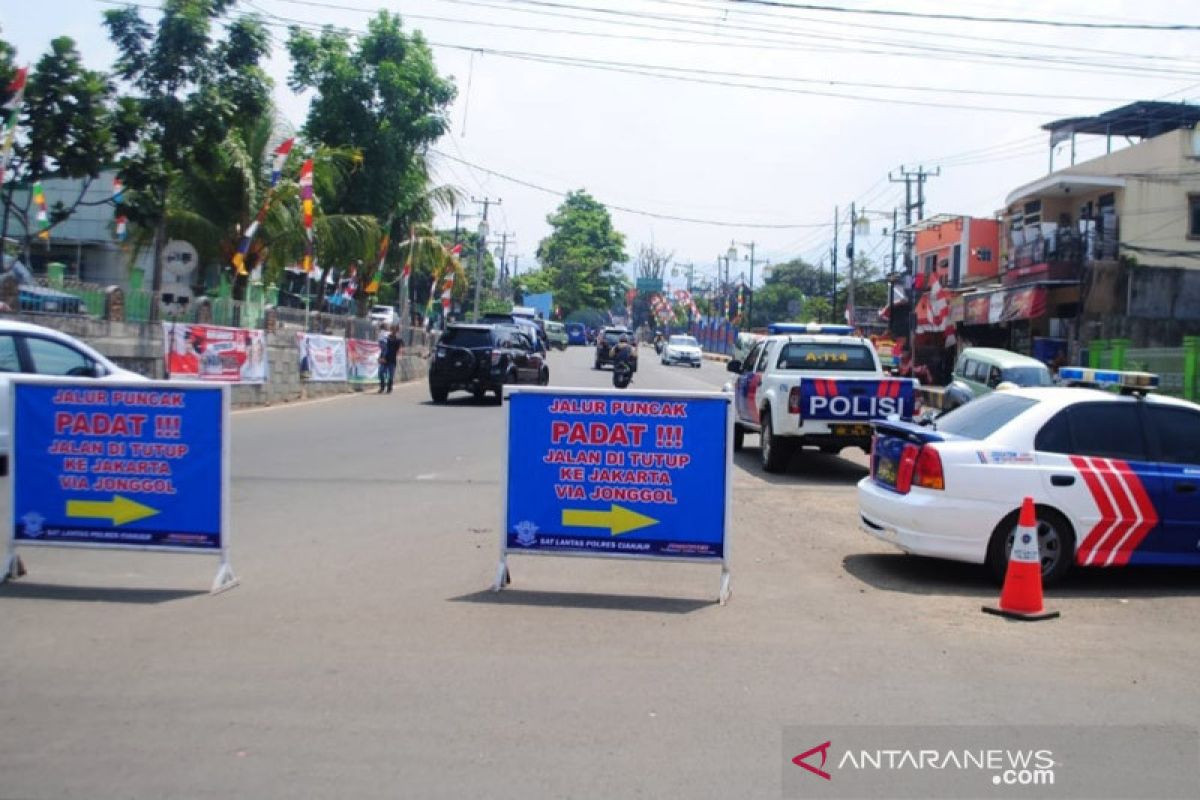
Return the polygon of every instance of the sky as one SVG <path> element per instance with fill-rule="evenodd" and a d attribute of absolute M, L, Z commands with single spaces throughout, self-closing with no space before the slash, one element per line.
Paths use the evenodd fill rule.
<path fill-rule="evenodd" d="M 891 257 L 891 212 L 905 200 L 900 168 L 941 171 L 926 182 L 926 212 L 993 216 L 1010 190 L 1048 173 L 1049 137 L 1039 126 L 1058 118 L 1096 114 L 1134 100 L 1200 101 L 1200 31 L 1131 30 L 1111 27 L 1132 24 L 1200 26 L 1200 4 L 1186 0 L 1060 0 L 1039 3 L 972 0 L 826 0 L 840 12 L 721 0 L 413 0 L 405 3 L 358 0 L 241 0 L 242 11 L 262 14 L 276 40 L 269 68 L 280 113 L 294 125 L 302 125 L 310 98 L 287 89 L 286 27 L 331 25 L 359 32 L 380 7 L 398 13 L 431 42 L 439 72 L 453 77 L 459 93 L 448 113 L 450 132 L 433 148 L 437 180 L 458 186 L 469 198 L 501 200 L 488 211 L 490 232 L 510 234 L 506 255 L 522 273 L 535 266 L 537 245 L 551 230 L 546 221 L 567 191 L 584 189 L 609 207 L 631 257 L 644 245 L 672 254 L 675 265 L 692 264 L 696 283 L 713 279 L 718 256 L 736 249 L 735 275 L 749 272 L 749 244 L 754 243 L 757 286 L 771 265 L 799 257 L 828 265 L 837 208 L 841 249 L 849 233 L 848 207 L 865 208 L 872 232 L 856 248 L 886 270 Z M 88 66 L 107 70 L 115 55 L 99 19 L 109 0 L 54 0 L 54 13 L 29 13 L 15 0 L 0 2 L 0 35 L 18 47 L 18 61 L 35 61 L 55 35 L 73 36 Z M 1104 154 L 1104 138 L 1079 138 L 1077 160 Z M 863 10 L 958 15 L 972 20 L 852 13 Z M 1011 17 L 1059 24 L 1011 24 L 985 21 L 986 17 Z M 1069 144 L 1054 155 L 1057 168 L 1069 164 Z M 687 270 L 681 267 L 670 282 L 682 287 Z M 156 0 L 136 0 L 153 17 Z M 441 215 L 439 226 L 453 226 L 452 216 Z"/>

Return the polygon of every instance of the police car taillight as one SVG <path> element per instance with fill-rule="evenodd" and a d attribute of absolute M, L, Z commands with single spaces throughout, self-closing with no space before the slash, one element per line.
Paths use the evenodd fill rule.
<path fill-rule="evenodd" d="M 788 397 L 787 410 L 789 414 L 799 415 L 801 410 L 800 390 L 799 386 L 794 386 L 790 389 Z"/>
<path fill-rule="evenodd" d="M 895 485 L 896 490 L 902 494 L 908 493 L 912 486 L 915 468 L 919 451 L 918 445 L 906 444 L 901 452 L 900 460 L 897 469 Z"/>
<path fill-rule="evenodd" d="M 938 451 L 929 445 L 921 447 L 916 459 L 915 472 L 913 483 L 923 488 L 938 490 L 944 490 L 945 486 L 942 463 Z"/>

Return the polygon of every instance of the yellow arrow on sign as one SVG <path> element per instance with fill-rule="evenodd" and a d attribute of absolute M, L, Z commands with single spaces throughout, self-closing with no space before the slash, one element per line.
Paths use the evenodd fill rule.
<path fill-rule="evenodd" d="M 119 495 L 113 495 L 111 501 L 94 501 L 68 500 L 66 508 L 67 517 L 111 519 L 113 525 L 121 525 L 140 520 L 161 513 L 158 510 Z"/>
<path fill-rule="evenodd" d="M 614 504 L 606 511 L 594 510 L 562 510 L 562 524 L 566 526 L 607 528 L 615 536 L 652 525 L 657 524 L 659 520 Z"/>

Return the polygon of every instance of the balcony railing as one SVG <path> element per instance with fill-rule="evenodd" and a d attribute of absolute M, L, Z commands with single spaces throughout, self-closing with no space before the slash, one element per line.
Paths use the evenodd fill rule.
<path fill-rule="evenodd" d="M 1047 235 L 1038 234 L 1035 238 L 1011 247 L 1005 265 L 1005 275 L 1010 277 L 1044 271 L 1037 269 L 1042 265 L 1049 265 L 1049 270 L 1058 278 L 1078 278 L 1082 267 L 1097 261 L 1116 259 L 1118 250 L 1115 233 L 1110 236 L 1095 234 L 1082 234 L 1074 230 L 1066 229 Z"/>

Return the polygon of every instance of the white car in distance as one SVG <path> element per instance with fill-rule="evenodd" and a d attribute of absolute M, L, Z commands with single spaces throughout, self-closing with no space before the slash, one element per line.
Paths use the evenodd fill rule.
<path fill-rule="evenodd" d="M 661 359 L 662 365 L 681 364 L 687 364 L 700 369 L 702 359 L 702 351 L 696 339 L 689 335 L 671 335 L 663 348 Z"/>

